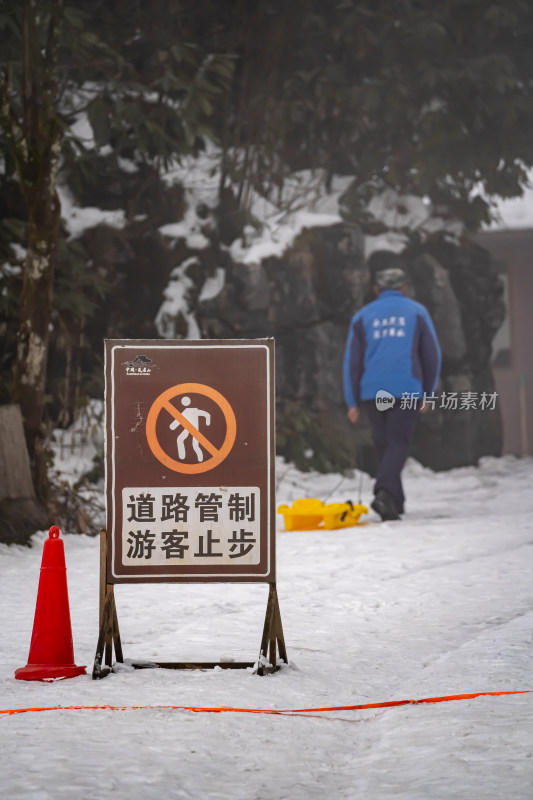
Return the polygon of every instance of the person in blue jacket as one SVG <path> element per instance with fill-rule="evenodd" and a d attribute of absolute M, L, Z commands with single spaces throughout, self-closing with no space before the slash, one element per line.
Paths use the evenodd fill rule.
<path fill-rule="evenodd" d="M 441 352 L 433 323 L 427 309 L 419 303 L 405 296 L 407 277 L 401 257 L 389 252 L 381 262 L 385 267 L 376 269 L 373 281 L 376 298 L 354 315 L 350 323 L 343 364 L 344 393 L 350 422 L 357 423 L 363 406 L 370 425 L 377 456 L 377 470 L 372 507 L 384 521 L 398 519 L 404 512 L 405 498 L 401 478 L 401 473 L 409 453 L 419 412 L 427 409 L 423 399 L 433 394 L 437 386 L 441 364 Z"/>

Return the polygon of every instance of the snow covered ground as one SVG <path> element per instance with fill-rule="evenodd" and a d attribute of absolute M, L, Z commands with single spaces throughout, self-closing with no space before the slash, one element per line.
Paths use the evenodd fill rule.
<path fill-rule="evenodd" d="M 408 513 L 402 522 L 377 523 L 371 511 L 367 524 L 336 531 L 286 532 L 278 517 L 278 590 L 290 664 L 275 675 L 261 678 L 248 671 L 123 670 L 97 682 L 89 675 L 53 683 L 15 681 L 14 671 L 27 663 L 44 534 L 35 535 L 32 549 L 0 546 L 0 709 L 76 705 L 169 705 L 279 709 L 325 707 L 488 691 L 533 690 L 533 460 L 485 459 L 480 466 L 435 474 L 410 461 L 405 472 Z M 0 715 L 0 798 L 35 800 L 200 798 L 238 800 L 340 798 L 431 800 L 455 798 L 481 800 L 530 800 L 533 795 L 533 693 L 376 710 L 322 713 L 290 717 L 229 713 L 198 713 L 173 709 L 121 710 L 69 710 Z M 125 657 L 168 660 L 255 660 L 259 648 L 267 594 L 265 585 L 118 586 L 116 596 Z M 91 666 L 97 639 L 99 540 L 64 534 L 76 663 Z M 313 496 L 330 501 L 357 500 L 359 481 L 299 472 L 279 460 L 277 503 Z M 371 497 L 371 478 L 363 476 L 363 501 Z"/>

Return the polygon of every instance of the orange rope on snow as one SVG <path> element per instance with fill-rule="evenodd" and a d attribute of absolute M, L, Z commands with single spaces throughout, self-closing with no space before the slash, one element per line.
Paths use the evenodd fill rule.
<path fill-rule="evenodd" d="M 224 707 L 206 707 L 167 705 L 148 705 L 140 706 L 110 705 L 83 706 L 79 705 L 5 709 L 0 710 L 0 714 L 12 715 L 31 712 L 77 710 L 102 710 L 125 711 L 154 710 L 181 710 L 199 713 L 239 713 L 262 714 L 284 716 L 308 715 L 323 712 L 364 710 L 397 707 L 398 706 L 439 703 L 452 701 L 473 699 L 484 696 L 503 696 L 532 693 L 533 690 L 520 690 L 517 691 L 483 692 L 426 698 L 411 700 L 388 701 L 386 702 L 319 708 L 287 709 L 283 710 Z"/>
<path fill-rule="evenodd" d="M 457 700 L 462 700 L 473 699 L 483 696 L 494 696 L 524 694 L 533 692 L 533 690 L 521 690 L 519 691 L 483 692 L 434 697 L 411 700 L 389 701 L 385 702 L 360 705 L 331 707 L 329 708 L 318 708 L 298 709 L 291 712 L 279 712 L 282 713 L 295 713 L 336 711 L 363 710 L 392 707 L 412 704 L 413 705 L 447 702 Z"/>

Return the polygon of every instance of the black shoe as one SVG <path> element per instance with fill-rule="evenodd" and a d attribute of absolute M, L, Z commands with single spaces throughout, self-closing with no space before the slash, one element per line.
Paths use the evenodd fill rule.
<path fill-rule="evenodd" d="M 374 499 L 371 504 L 371 508 L 378 513 L 383 521 L 399 520 L 400 518 L 394 499 L 386 490 L 380 489 L 376 494 Z"/>

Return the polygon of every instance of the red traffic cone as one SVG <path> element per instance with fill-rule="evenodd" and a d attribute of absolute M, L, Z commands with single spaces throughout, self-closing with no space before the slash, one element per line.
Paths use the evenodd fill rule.
<path fill-rule="evenodd" d="M 74 662 L 73 644 L 70 617 L 64 548 L 58 527 L 52 526 L 49 531 L 49 537 L 44 544 L 33 629 L 27 666 L 15 670 L 15 678 L 22 680 L 48 680 L 73 677 L 87 672 L 85 666 L 76 666 Z"/>

